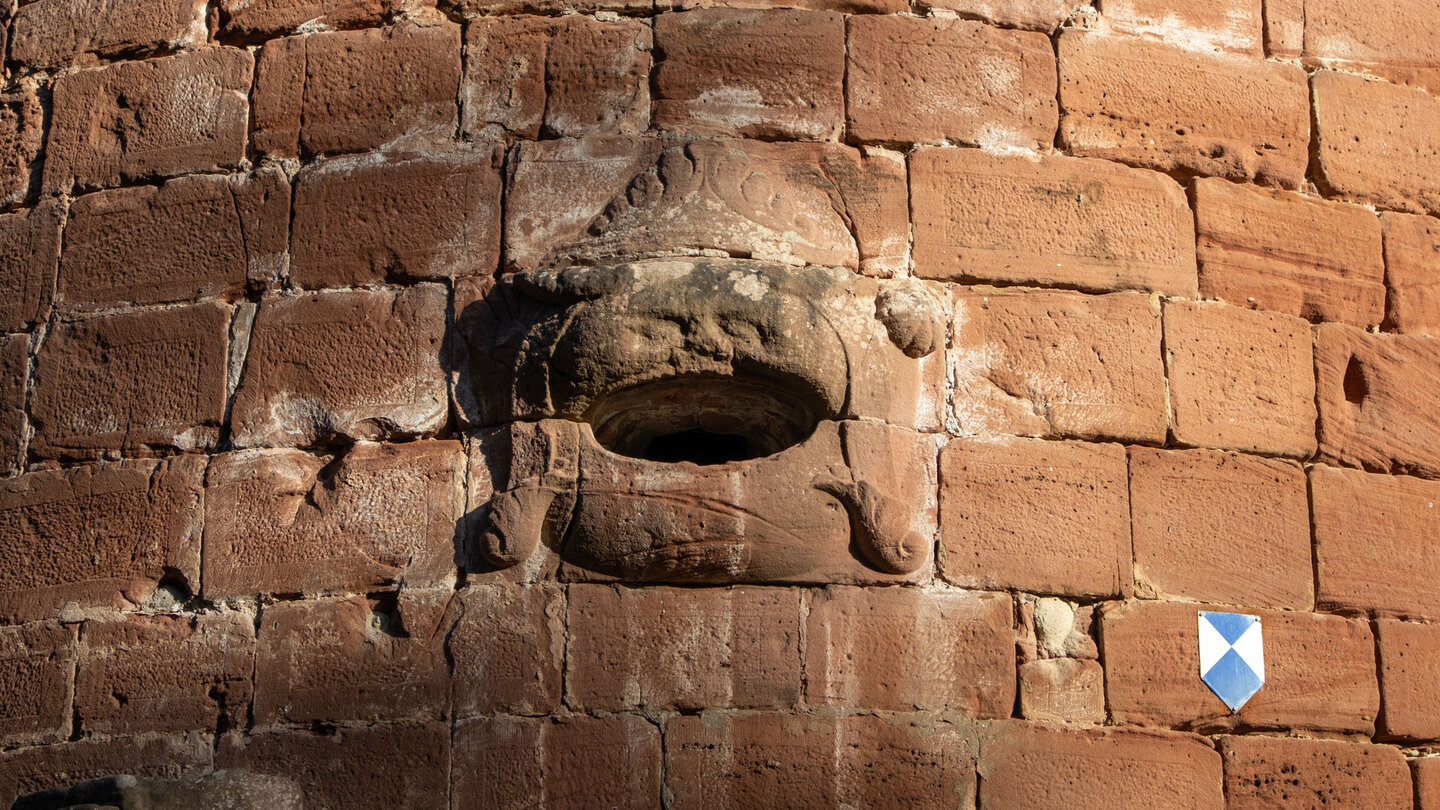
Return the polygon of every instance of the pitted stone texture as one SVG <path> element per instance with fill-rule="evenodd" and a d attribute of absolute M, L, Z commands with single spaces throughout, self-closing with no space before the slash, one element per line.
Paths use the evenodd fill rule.
<path fill-rule="evenodd" d="M 220 0 L 217 4 L 221 21 L 219 32 L 220 38 L 257 41 L 293 32 L 300 28 L 341 29 L 379 26 L 388 15 L 402 10 L 411 0 Z"/>
<path fill-rule="evenodd" d="M 87 733 L 103 735 L 224 730 L 246 725 L 251 697 L 255 638 L 253 616 L 241 612 L 193 616 L 126 616 L 112 620 L 87 622 L 81 631 L 74 703 L 76 721 Z"/>
<path fill-rule="evenodd" d="M 553 712 L 560 704 L 565 641 L 566 599 L 560 586 L 531 584 L 524 585 L 494 584 L 471 586 L 457 592 L 452 612 L 457 614 L 445 643 L 454 674 L 451 690 L 455 716 L 489 715 L 504 712 L 531 715 Z"/>
<path fill-rule="evenodd" d="M 946 580 L 963 587 L 1077 595 L 1109 596 L 1128 592 L 1130 576 L 1130 506 L 1127 491 L 1125 449 L 1119 445 L 1007 438 L 1003 439 L 960 439 L 949 444 L 940 455 L 940 571 Z"/>
<path fill-rule="evenodd" d="M 651 109 L 650 86 L 652 30 L 644 21 L 621 18 L 602 21 L 581 14 L 558 17 L 485 17 L 469 24 L 465 38 L 466 68 L 462 86 L 463 126 L 467 137 L 488 139 L 507 133 L 530 139 L 540 136 L 623 135 L 643 133 L 649 126 Z"/>
<path fill-rule="evenodd" d="M 1224 729 L 1308 729 L 1372 734 L 1381 700 L 1375 671 L 1374 642 L 1368 622 L 1335 616 L 1293 612 L 1244 610 L 1261 617 L 1265 646 L 1266 685 L 1235 714 L 1197 677 L 1197 612 L 1207 606 L 1185 603 L 1144 601 L 1106 607 L 1101 617 L 1101 644 L 1105 652 L 1107 702 L 1113 723 L 1149 726 L 1170 726 L 1205 731 Z"/>
<path fill-rule="evenodd" d="M 232 440 L 235 446 L 305 446 L 345 439 L 374 440 L 432 434 L 446 424 L 448 391 L 439 356 L 444 329 L 447 292 L 440 284 L 422 284 L 400 290 L 359 290 L 271 296 L 262 301 L 254 322 L 243 377 L 234 401 Z"/>
<path fill-rule="evenodd" d="M 1004 434 L 1159 442 L 1165 437 L 1166 412 L 1159 303 L 1135 292 L 1093 296 L 1062 292 L 1014 291 L 957 288 L 950 357 L 954 385 L 951 404 L 954 429 L 962 434 Z"/>
<path fill-rule="evenodd" d="M 45 202 L 32 209 L 0 216 L 0 331 L 9 332 L 21 331 L 48 318 L 53 298 L 60 248 L 60 239 L 63 211 L 57 204 Z"/>
<path fill-rule="evenodd" d="M 981 737 L 979 808 L 989 810 L 1039 805 L 1054 810 L 1082 810 L 1086 808 L 1127 806 L 1138 802 L 1156 810 L 1219 810 L 1224 807 L 1221 758 L 1203 738 L 1190 735 L 1118 730 L 1070 730 L 1020 722 L 992 723 Z"/>
<path fill-rule="evenodd" d="M 1193 4 L 1172 0 L 1109 0 L 1102 9 L 1102 15 L 1112 30 L 1133 34 L 1155 37 L 1180 47 L 1199 50 L 1224 50 L 1263 58 L 1262 0 L 1205 0 Z"/>
<path fill-rule="evenodd" d="M 966 17 L 984 19 L 1003 26 L 1035 30 L 1051 34 L 1064 23 L 1081 7 L 1085 5 L 1084 0 L 917 0 L 917 8 L 954 11 Z"/>
<path fill-rule="evenodd" d="M 249 281 L 262 285 L 277 277 L 284 266 L 290 211 L 290 186 L 278 170 L 267 170 L 256 176 L 210 177 L 194 176 L 170 180 L 162 185 L 99 192 L 78 198 L 70 207 L 56 295 L 62 311 L 92 310 L 134 304 L 172 303 L 215 296 L 237 297 Z"/>
<path fill-rule="evenodd" d="M 596 717 L 574 715 L 556 718 L 509 717 L 501 716 L 462 721 L 456 725 L 451 789 L 454 806 L 514 810 L 539 807 L 548 810 L 586 810 L 598 807 L 620 807 L 638 810 L 658 810 L 661 805 L 661 736 L 657 726 L 634 714 Z"/>
<path fill-rule="evenodd" d="M 253 450 L 215 456 L 206 476 L 208 515 L 203 595 L 212 600 L 269 593 L 356 591 L 400 581 L 416 586 L 447 582 L 454 574 L 454 530 L 463 508 L 463 452 L 458 442 L 444 441 L 391 445 L 357 444 L 336 460 L 292 450 Z"/>
<path fill-rule="evenodd" d="M 1308 161 L 1309 101 L 1304 72 L 1296 66 L 1239 55 L 1183 50 L 1146 38 L 1071 31 L 1059 37 L 1060 105 L 1065 112 L 1060 124 L 1060 143 L 1073 154 L 1110 159 L 1182 175 L 1210 175 L 1294 188 L 1303 181 Z"/>
<path fill-rule="evenodd" d="M 302 810 L 303 794 L 293 780 L 282 777 L 253 774 L 242 770 L 222 769 L 195 778 L 171 779 L 122 775 L 89 780 L 67 788 L 56 788 L 22 797 L 15 806 L 28 810 L 69 810 L 76 807 L 92 808 L 101 807 L 119 810 L 245 810 Z"/>
<path fill-rule="evenodd" d="M 1440 625 L 1381 620 L 1376 622 L 1378 642 L 1379 678 L 1382 692 L 1381 733 L 1387 739 L 1423 741 L 1440 739 L 1440 697 L 1433 685 L 1440 680 Z"/>
<path fill-rule="evenodd" d="M 27 422 L 25 412 L 29 366 L 30 335 L 20 334 L 0 337 L 0 475 L 10 475 L 23 468 L 25 461 L 26 428 Z"/>
<path fill-rule="evenodd" d="M 493 15 L 527 14 L 564 15 L 575 13 L 598 15 L 598 12 L 611 11 L 630 14 L 641 13 L 649 14 L 655 10 L 656 3 L 651 0 L 436 0 L 438 8 L 452 16 L 461 17 L 472 22 L 478 17 Z"/>
<path fill-rule="evenodd" d="M 460 78 L 460 25 L 433 21 L 425 23 L 406 23 L 394 28 L 322 33 L 270 41 L 260 50 L 256 70 L 253 143 L 260 152 L 279 158 L 364 151 L 400 139 L 422 144 L 453 137 L 458 122 L 457 97 Z"/>
<path fill-rule="evenodd" d="M 1317 145 L 1316 156 L 1320 188 L 1345 198 L 1382 207 L 1440 214 L 1440 100 L 1420 88 L 1404 87 L 1322 69 L 1311 77 Z"/>
<path fill-rule="evenodd" d="M 69 737 L 71 728 L 70 694 L 74 686 L 74 671 L 76 627 L 43 622 L 20 626 L 0 628 L 0 742 L 9 747 L 20 745 L 42 745 L 62 742 Z"/>
<path fill-rule="evenodd" d="M 1201 294 L 1207 298 L 1221 298 L 1232 304 L 1281 312 L 1308 320 L 1340 322 L 1366 328 L 1377 326 L 1385 316 L 1385 273 L 1380 226 L 1375 214 L 1357 206 L 1319 200 L 1284 191 L 1255 188 L 1208 177 L 1194 183 Z"/>
<path fill-rule="evenodd" d="M 656 70 L 656 128 L 679 133 L 763 138 L 825 140 L 837 137 L 844 121 L 845 17 L 835 12 L 705 9 L 656 17 L 656 45 L 663 55 Z"/>
<path fill-rule="evenodd" d="M 1400 333 L 1429 335 L 1440 338 L 1440 218 L 1386 212 L 1381 215 L 1384 238 L 1387 292 L 1386 328 Z"/>
<path fill-rule="evenodd" d="M 810 605 L 807 624 L 806 699 L 809 704 L 892 710 L 956 710 L 973 717 L 1009 717 L 1015 698 L 1015 630 L 1009 595 L 928 592 L 907 588 L 859 588 L 832 586 L 816 593 Z"/>
<path fill-rule="evenodd" d="M 1303 31 L 1303 59 L 1306 64 L 1320 64 L 1352 72 L 1365 72 L 1401 83 L 1424 87 L 1433 94 L 1440 94 L 1440 55 L 1436 51 L 1432 34 L 1440 25 L 1440 8 L 1425 0 L 1382 0 L 1361 10 L 1341 0 L 1292 0 L 1279 6 L 1276 23 L 1291 31 Z"/>
<path fill-rule="evenodd" d="M 904 12 L 909 9 L 908 0 L 787 0 L 785 7 L 790 8 L 858 14 L 874 13 L 891 14 Z M 774 9 L 777 5 L 771 0 L 656 0 L 655 8 L 660 11 L 718 8 Z M 536 0 L 543 3 L 548 0 Z"/>
<path fill-rule="evenodd" d="M 82 740 L 55 745 L 31 747 L 0 753 L 0 804 L 8 805 L 17 797 L 46 789 L 64 787 L 83 781 L 122 774 L 171 778 L 196 778 L 213 768 L 212 738 L 199 734 L 182 735 L 147 735 L 126 738 Z"/>
<path fill-rule="evenodd" d="M 58 324 L 50 330 L 37 353 L 30 412 L 35 425 L 31 452 L 46 458 L 95 458 L 118 451 L 126 455 L 145 455 L 155 451 L 208 449 L 216 443 L 225 413 L 227 349 L 230 308 L 216 302 L 181 308 L 139 311 Z"/>
<path fill-rule="evenodd" d="M 1413 780 L 1415 788 L 1416 810 L 1432 810 L 1440 806 L 1440 757 L 1427 756 L 1409 760 Z"/>
<path fill-rule="evenodd" d="M 415 592 L 407 590 L 391 600 L 356 597 L 284 602 L 262 607 L 256 644 L 253 722 L 258 727 L 286 724 L 444 719 L 448 705 L 449 674 L 442 645 L 450 622 L 445 614 L 451 591 Z"/>
<path fill-rule="evenodd" d="M 1022 157 L 993 155 L 974 149 L 925 148 L 911 156 L 911 206 L 915 222 L 915 275 L 949 281 L 988 281 L 1068 287 L 1102 291 L 1132 289 L 1189 297 L 1196 296 L 1194 220 L 1183 189 L 1171 179 L 1155 172 L 1135 170 L 1105 161 L 1047 156 Z"/>
<path fill-rule="evenodd" d="M 1103 670 L 1098 661 L 1070 658 L 1052 658 L 1022 663 L 1018 669 L 1019 716 L 1029 720 L 1056 722 L 1100 724 L 1105 718 Z"/>
<path fill-rule="evenodd" d="M 37 87 L 34 83 L 21 81 L 12 91 L 0 92 L 0 208 L 22 203 L 29 197 L 35 162 L 38 158 L 44 137 L 44 115 Z M 4 37 L 0 34 L 0 48 L 4 47 Z"/>
<path fill-rule="evenodd" d="M 9 59 L 32 68 L 51 68 L 65 65 L 85 55 L 116 57 L 170 50 L 203 43 L 206 35 L 204 16 L 206 0 L 146 0 L 139 2 L 108 0 L 36 0 L 21 5 L 14 17 Z"/>
<path fill-rule="evenodd" d="M 1319 807 L 1364 807 L 1379 810 L 1409 810 L 1412 806 L 1411 776 L 1404 757 L 1397 747 L 1321 740 L 1226 736 L 1218 738 L 1225 765 L 1226 808 Z"/>
<path fill-rule="evenodd" d="M 1440 414 L 1433 406 L 1434 381 L 1440 373 L 1440 340 L 1424 336 L 1400 336 L 1367 333 L 1352 327 L 1326 324 L 1317 328 L 1315 346 L 1316 387 L 1319 406 L 1319 456 L 1328 462 L 1370 470 L 1411 473 L 1429 478 L 1440 478 Z"/>
<path fill-rule="evenodd" d="M 520 269 L 621 256 L 694 254 L 703 249 L 785 262 L 836 265 L 884 276 L 904 267 L 908 232 L 904 160 L 832 144 L 596 138 L 521 144 L 512 158 L 505 230 L 505 252 L 510 266 Z"/>
<path fill-rule="evenodd" d="M 863 141 L 905 143 L 946 141 L 1000 148 L 1035 148 L 1052 144 L 1057 124 L 1054 50 L 1046 37 L 1040 33 L 1006 30 L 969 20 L 891 16 L 856 16 L 849 19 L 847 37 L 846 120 L 849 137 Z"/>
<path fill-rule="evenodd" d="M 970 806 L 975 791 L 974 748 L 968 729 L 931 715 L 845 716 L 705 712 L 698 716 L 677 716 L 666 722 L 666 792 L 674 797 L 674 809 L 721 808 L 728 810 L 766 806 L 795 808 L 868 807 L 947 808 Z"/>
<path fill-rule="evenodd" d="M 317 734 L 306 731 L 270 731 L 243 736 L 236 734 L 222 736 L 215 752 L 215 766 L 281 776 L 295 780 L 304 792 L 304 810 L 376 810 L 402 808 L 428 808 L 447 803 L 450 762 L 450 734 L 447 726 L 439 722 L 340 728 L 329 734 Z"/>
<path fill-rule="evenodd" d="M 1309 610 L 1314 606 L 1313 578 L 1306 478 L 1301 466 L 1295 462 L 1204 450 L 1167 451 L 1136 447 L 1130 449 L 1130 477 L 1136 593 L 1146 597 L 1177 597 L 1197 601 L 1271 608 Z"/>
<path fill-rule="evenodd" d="M 1164 331 L 1171 414 L 1171 437 L 1180 444 L 1308 458 L 1315 450 L 1315 393 L 1312 372 L 1312 339 L 1309 324 L 1285 314 L 1249 310 L 1217 303 L 1173 301 L 1165 303 Z"/>
<path fill-rule="evenodd" d="M 567 667 L 568 702 L 577 710 L 602 711 L 791 707 L 798 703 L 801 689 L 800 630 L 800 593 L 793 589 L 620 589 L 604 586 L 576 585 L 569 587 Z"/>
<path fill-rule="evenodd" d="M 501 198 L 500 151 L 494 146 L 432 155 L 346 157 L 313 164 L 300 172 L 297 182 L 289 280 L 307 289 L 425 279 L 494 274 L 499 262 Z"/>
<path fill-rule="evenodd" d="M 1372 611 L 1385 616 L 1412 616 L 1440 620 L 1440 596 L 1433 584 L 1440 575 L 1440 550 L 1428 540 L 1440 530 L 1440 483 L 1407 476 L 1380 475 L 1316 465 L 1309 470 L 1312 504 L 1319 607 Z"/>
<path fill-rule="evenodd" d="M 247 51 L 225 48 L 209 48 L 176 56 L 125 63 L 67 74 L 54 81 L 52 118 L 46 148 L 44 186 L 51 191 L 111 186 L 158 177 L 235 168 L 245 157 L 253 58 Z"/>

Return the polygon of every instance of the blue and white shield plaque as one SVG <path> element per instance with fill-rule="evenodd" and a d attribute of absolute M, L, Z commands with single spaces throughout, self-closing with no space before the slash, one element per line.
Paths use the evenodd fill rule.
<path fill-rule="evenodd" d="M 1234 712 L 1239 710 L 1259 689 L 1265 682 L 1262 630 L 1260 616 L 1206 611 L 1198 612 L 1199 672 L 1201 680 Z"/>

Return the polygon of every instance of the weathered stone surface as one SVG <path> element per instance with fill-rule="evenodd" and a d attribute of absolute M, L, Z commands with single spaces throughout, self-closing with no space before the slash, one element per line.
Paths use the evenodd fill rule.
<path fill-rule="evenodd" d="M 12 91 L 0 93 L 0 208 L 22 203 L 29 197 L 35 165 L 44 137 L 44 115 L 36 84 L 22 81 Z M 0 34 L 0 47 L 4 47 L 4 37 Z"/>
<path fill-rule="evenodd" d="M 165 449 L 196 450 L 214 446 L 225 414 L 229 307 L 214 302 L 176 309 L 147 310 L 57 324 L 51 329 L 37 352 L 30 412 L 35 428 L 31 451 L 45 458 L 94 458 L 115 450 L 131 456 Z"/>
<path fill-rule="evenodd" d="M 1060 123 L 1060 143 L 1073 154 L 1110 159 L 1183 175 L 1211 175 L 1293 188 L 1303 181 L 1308 160 L 1309 102 L 1304 72 L 1296 66 L 1239 55 L 1178 49 L 1146 38 L 1071 31 L 1059 37 L 1059 103 L 1065 113 Z"/>
<path fill-rule="evenodd" d="M 890 16 L 856 16 L 849 21 L 847 34 L 846 123 L 849 136 L 863 141 L 905 143 L 947 141 L 998 148 L 1035 148 L 1052 144 L 1057 124 L 1054 51 L 1048 39 L 1039 33 L 1005 30 L 968 20 Z"/>
<path fill-rule="evenodd" d="M 1382 707 L 1379 725 L 1382 735 L 1389 739 L 1422 741 L 1440 739 L 1440 698 L 1433 686 L 1440 678 L 1440 626 L 1427 624 L 1381 620 L 1375 623 L 1377 633 L 1379 674 L 1382 697 Z"/>
<path fill-rule="evenodd" d="M 1430 540 L 1440 528 L 1440 483 L 1404 476 L 1368 474 L 1360 471 L 1314 466 L 1309 472 L 1312 501 L 1319 606 L 1374 611 L 1384 615 L 1440 619 L 1440 595 L 1433 586 L 1440 573 L 1440 552 Z"/>
<path fill-rule="evenodd" d="M 1167 451 L 1136 447 L 1130 449 L 1130 479 L 1136 588 L 1138 595 L 1260 607 L 1310 610 L 1314 601 L 1307 490 L 1304 471 L 1296 462 L 1204 450 Z"/>
<path fill-rule="evenodd" d="M 817 592 L 810 605 L 807 628 L 806 703 L 892 710 L 953 709 L 974 717 L 1009 717 L 1015 701 L 1015 631 L 1009 595 L 921 591 L 907 588 L 856 588 L 836 586 Z"/>
<path fill-rule="evenodd" d="M 1022 663 L 1018 669 L 1018 692 L 1020 716 L 1028 720 L 1099 724 L 1105 719 L 1105 709 L 1102 666 L 1096 661 L 1071 658 L 1051 658 Z"/>
<path fill-rule="evenodd" d="M 653 0 L 437 0 L 437 7 L 453 16 L 459 16 L 470 19 L 483 15 L 497 15 L 521 13 L 531 13 L 552 15 L 576 13 L 591 14 L 606 11 L 637 13 L 651 13 L 657 5 Z"/>
<path fill-rule="evenodd" d="M 446 803 L 451 754 L 449 728 L 438 723 L 379 725 L 357 728 L 341 728 L 330 734 L 317 734 L 306 731 L 272 731 L 243 736 L 234 734 L 223 736 L 215 753 L 215 766 L 225 768 L 242 768 L 256 773 L 283 776 L 296 781 L 304 792 L 304 810 L 376 810 L 400 808 L 427 808 Z"/>
<path fill-rule="evenodd" d="M 1319 404 L 1318 436 L 1320 457 L 1330 462 L 1377 471 L 1407 472 L 1431 478 L 1440 477 L 1440 413 L 1433 408 L 1433 382 L 1440 373 L 1440 340 L 1424 336 L 1373 335 L 1351 327 L 1327 324 L 1318 327 L 1315 341 L 1316 397 Z"/>
<path fill-rule="evenodd" d="M 75 627 L 45 622 L 0 628 L 0 742 L 7 746 L 52 744 L 67 740 L 71 730 L 70 694 L 74 686 Z"/>
<path fill-rule="evenodd" d="M 510 265 L 518 269 L 621 256 L 692 254 L 704 248 L 755 258 L 849 267 L 879 275 L 903 268 L 908 232 L 904 162 L 885 155 L 868 155 L 841 145 L 739 141 L 675 141 L 599 138 L 522 144 L 512 158 L 505 228 L 505 254 Z"/>
<path fill-rule="evenodd" d="M 1432 33 L 1440 26 L 1440 8 L 1424 0 L 1384 0 L 1360 9 L 1341 0 L 1306 0 L 1286 5 L 1283 24 L 1292 29 L 1303 27 L 1303 55 L 1305 63 L 1331 66 L 1349 71 L 1362 71 L 1398 82 L 1424 87 L 1434 94 L 1440 93 L 1440 58 L 1435 49 Z"/>
<path fill-rule="evenodd" d="M 1068 20 L 1075 11 L 1084 5 L 1083 0 L 917 0 L 915 6 L 922 8 L 954 11 L 966 17 L 979 17 L 1006 27 L 1029 29 L 1052 33 L 1061 25 Z M 888 9 L 887 14 L 905 10 L 901 9 Z"/>
<path fill-rule="evenodd" d="M 203 593 L 209 600 L 274 593 L 354 591 L 399 581 L 418 586 L 445 582 L 454 574 L 454 531 L 463 507 L 463 452 L 458 442 L 444 441 L 392 445 L 356 444 L 337 460 L 291 450 L 245 451 L 215 456 L 206 476 L 208 515 Z"/>
<path fill-rule="evenodd" d="M 990 810 L 1035 805 L 1058 810 L 1128 806 L 1138 803 L 1157 810 L 1220 810 L 1224 805 L 1221 758 L 1202 737 L 1123 730 L 1067 730 L 1026 723 L 1009 722 L 990 725 L 981 740 L 979 808 Z"/>
<path fill-rule="evenodd" d="M 1410 211 L 1440 214 L 1440 100 L 1419 88 L 1404 87 L 1322 69 L 1311 78 L 1317 146 L 1316 155 L 1320 186 L 1327 192 L 1364 203 Z"/>
<path fill-rule="evenodd" d="M 457 99 L 460 77 L 460 26 L 448 22 L 408 23 L 389 29 L 331 32 L 270 41 L 260 50 L 256 70 L 253 144 L 262 152 L 279 158 L 364 151 L 400 139 L 421 143 L 453 137 L 458 121 Z"/>
<path fill-rule="evenodd" d="M 353 721 L 440 720 L 447 714 L 449 677 L 443 646 L 449 623 L 445 613 L 452 591 L 404 591 L 396 598 L 351 597 L 276 603 L 262 608 L 255 650 L 253 723 L 257 726 Z"/>
<path fill-rule="evenodd" d="M 212 769 L 212 739 L 206 736 L 192 734 L 188 735 L 154 735 L 106 740 L 82 740 L 55 745 L 19 749 L 0 753 L 0 803 L 8 806 L 16 797 L 47 789 L 68 786 L 79 782 L 120 774 L 133 774 L 174 779 L 198 777 Z"/>
<path fill-rule="evenodd" d="M 1102 291 L 1132 289 L 1192 297 L 1196 294 L 1194 219 L 1182 188 L 1170 178 L 1154 172 L 1135 170 L 1105 161 L 1047 156 L 1023 157 L 994 155 L 975 149 L 924 148 L 910 157 L 916 276 L 952 281 L 988 281 L 1070 287 Z"/>
<path fill-rule="evenodd" d="M 1429 756 L 1409 760 L 1415 790 L 1416 810 L 1432 810 L 1440 806 L 1440 757 Z"/>
<path fill-rule="evenodd" d="M 149 178 L 234 168 L 245 158 L 253 59 L 247 51 L 225 48 L 209 48 L 190 53 L 157 59 L 123 63 L 64 75 L 54 82 L 52 118 L 46 148 L 44 187 L 53 190 L 112 186 Z"/>
<path fill-rule="evenodd" d="M 823 140 L 837 137 L 844 121 L 845 19 L 835 12 L 704 9 L 690 12 L 663 14 L 656 18 L 656 46 L 663 55 L 656 72 L 655 124 L 659 129 L 691 134 Z"/>
<path fill-rule="evenodd" d="M 1315 386 L 1312 374 L 1312 339 L 1309 325 L 1300 319 L 1279 313 L 1261 312 L 1216 303 L 1173 301 L 1165 303 L 1165 348 L 1171 415 L 1171 437 L 1182 444 L 1307 458 L 1315 449 Z"/>
<path fill-rule="evenodd" d="M 438 431 L 446 422 L 449 395 L 439 358 L 448 292 L 438 284 L 422 284 L 400 290 L 353 290 L 270 297 L 262 301 L 254 322 L 243 377 L 234 402 L 232 440 L 235 446 L 306 446 L 344 438 L 372 440 L 422 435 Z"/>
<path fill-rule="evenodd" d="M 1208 0 L 1186 3 L 1175 0 L 1108 0 L 1101 13 L 1113 31 L 1152 36 L 1181 47 L 1198 50 L 1225 50 L 1263 57 L 1262 0 Z"/>
<path fill-rule="evenodd" d="M 182 779 L 167 779 L 121 775 L 88 780 L 70 787 L 55 788 L 27 795 L 17 801 L 11 810 L 71 810 L 76 807 L 101 807 L 119 810 L 280 810 L 302 810 L 303 794 L 294 781 L 283 777 L 254 774 L 239 769 L 223 769 L 197 777 Z"/>
<path fill-rule="evenodd" d="M 1387 329 L 1406 334 L 1420 334 L 1440 337 L 1440 220 L 1430 217 L 1386 212 L 1381 215 L 1383 231 L 1387 290 L 1386 323 Z"/>
<path fill-rule="evenodd" d="M 507 133 L 526 139 L 539 138 L 544 122 L 549 85 L 546 72 L 546 58 L 558 25 L 553 18 L 525 16 L 487 16 L 475 19 L 467 25 L 464 40 L 465 67 L 461 87 L 461 112 L 464 132 L 471 138 L 491 137 Z"/>
<path fill-rule="evenodd" d="M 221 19 L 220 34 L 221 38 L 258 41 L 313 26 L 331 29 L 342 29 L 377 26 L 385 21 L 386 16 L 402 9 L 407 0 L 220 0 L 217 4 Z"/>
<path fill-rule="evenodd" d="M 25 410 L 29 364 L 30 335 L 0 336 L 0 475 L 10 475 L 22 469 L 25 460 L 24 455 L 27 424 Z"/>
<path fill-rule="evenodd" d="M 961 435 L 1002 433 L 1037 436 L 1160 442 L 1165 435 L 1166 411 L 1159 303 L 1135 292 L 1090 296 L 1062 292 L 1012 291 L 957 288 L 950 357 L 954 384 L 951 402 L 953 426 Z"/>
<path fill-rule="evenodd" d="M 35 208 L 11 214 L 0 215 L 0 331 L 11 332 L 20 331 L 48 318 L 51 306 L 59 257 L 62 214 L 60 207 L 52 203 L 43 203 Z"/>
<path fill-rule="evenodd" d="M 603 586 L 571 585 L 568 611 L 567 700 L 575 709 L 614 711 L 630 710 L 792 707 L 798 703 L 801 689 L 800 630 L 800 593 L 793 589 L 619 589 Z"/>
<path fill-rule="evenodd" d="M 1130 508 L 1126 479 L 1126 455 L 1121 445 L 1011 438 L 1003 439 L 962 439 L 949 443 L 940 457 L 940 571 L 946 580 L 964 587 L 1044 593 L 1108 596 L 1128 592 L 1130 576 Z"/>
<path fill-rule="evenodd" d="M 842 717 L 708 712 L 702 715 L 673 717 L 666 724 L 666 787 L 675 808 L 745 808 L 768 806 L 804 808 L 901 806 L 915 808 L 947 808 L 970 805 L 975 791 L 974 752 L 966 730 L 931 715 L 852 716 Z"/>
<path fill-rule="evenodd" d="M 658 810 L 661 805 L 661 739 L 658 727 L 637 715 L 617 715 L 599 718 L 575 715 L 549 718 L 490 717 L 461 722 L 456 726 L 451 790 L 454 806 L 516 810 L 539 807 L 548 810 L 582 810 L 595 807 L 617 807 Z"/>
<path fill-rule="evenodd" d="M 565 627 L 566 600 L 559 586 L 494 584 L 471 586 L 456 593 L 456 618 L 445 642 L 453 671 L 451 691 L 456 716 L 507 712 L 530 715 L 552 712 L 560 705 L 566 636 Z"/>
<path fill-rule="evenodd" d="M 1364 807 L 1379 810 L 1410 810 L 1412 798 L 1411 776 L 1404 757 L 1397 747 L 1319 740 L 1226 736 L 1219 738 L 1219 747 L 1224 759 L 1226 808 L 1315 807 Z"/>
<path fill-rule="evenodd" d="M 280 171 L 268 170 L 256 176 L 211 177 L 198 176 L 173 179 L 162 185 L 104 191 L 80 197 L 70 207 L 57 285 L 57 300 L 62 311 L 90 310 L 132 304 L 170 303 L 220 295 L 232 298 L 242 292 L 248 280 L 262 285 L 278 276 L 284 266 L 290 211 L 290 186 Z"/>
<path fill-rule="evenodd" d="M 67 64 L 83 55 L 120 56 L 163 51 L 203 43 L 206 35 L 203 0 L 35 0 L 21 5 L 14 17 L 9 59 L 34 68 L 58 67 Z"/>
<path fill-rule="evenodd" d="M 81 632 L 74 701 L 75 719 L 86 733 L 103 735 L 224 730 L 246 725 L 252 691 L 251 678 L 254 667 L 255 637 L 253 617 L 242 612 L 193 616 L 128 616 L 111 620 L 86 623 Z"/>
<path fill-rule="evenodd" d="M 1378 325 L 1385 315 L 1385 270 L 1379 221 L 1373 213 L 1357 206 L 1323 201 L 1288 192 L 1235 184 L 1220 179 L 1204 178 L 1194 183 L 1195 213 L 1201 294 L 1208 298 L 1221 298 L 1232 304 L 1281 312 L 1313 321 L 1334 321 L 1366 328 Z"/>
<path fill-rule="evenodd" d="M 1198 605 L 1174 602 L 1134 602 L 1107 606 L 1101 617 L 1101 643 L 1105 653 L 1107 703 L 1114 723 L 1212 730 L 1230 728 L 1308 729 L 1372 733 L 1381 698 L 1375 674 L 1374 641 L 1367 621 L 1307 613 L 1246 610 L 1262 617 L 1265 646 L 1266 684 L 1239 712 L 1233 713 L 1196 675 Z"/>

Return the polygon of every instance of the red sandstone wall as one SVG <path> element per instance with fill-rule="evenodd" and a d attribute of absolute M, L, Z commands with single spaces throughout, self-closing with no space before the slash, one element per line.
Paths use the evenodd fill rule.
<path fill-rule="evenodd" d="M 6 81 L 0 99 L 0 468 L 0 804 L 17 793 L 119 771 L 179 776 L 232 765 L 298 777 L 315 807 L 903 806 L 1440 808 L 1440 633 L 1440 7 L 1431 0 L 1106 0 L 1095 9 L 1064 0 L 806 0 L 804 11 L 765 4 L 449 0 L 438 10 L 405 0 L 10 0 L 0 3 Z M 460 425 L 442 352 L 447 326 L 492 273 L 553 261 L 559 230 L 592 216 L 668 138 L 731 138 L 736 183 L 769 166 L 807 166 L 813 188 L 862 188 L 800 260 L 930 280 L 951 308 L 934 557 L 917 587 L 634 588 L 558 580 L 553 564 L 492 573 L 455 554 L 490 493 L 484 436 Z M 1196 604 L 1262 614 L 1270 683 L 1234 717 L 1195 678 Z M 710 242 L 622 242 L 635 250 L 706 246 L 743 254 L 789 249 L 744 231 Z"/>

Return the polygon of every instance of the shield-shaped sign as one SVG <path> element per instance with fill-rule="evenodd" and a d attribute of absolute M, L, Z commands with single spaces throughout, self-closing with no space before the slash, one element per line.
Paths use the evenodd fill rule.
<path fill-rule="evenodd" d="M 1203 611 L 1198 612 L 1199 669 L 1200 679 L 1234 712 L 1238 711 L 1265 683 L 1263 644 L 1260 617 L 1253 615 Z"/>

